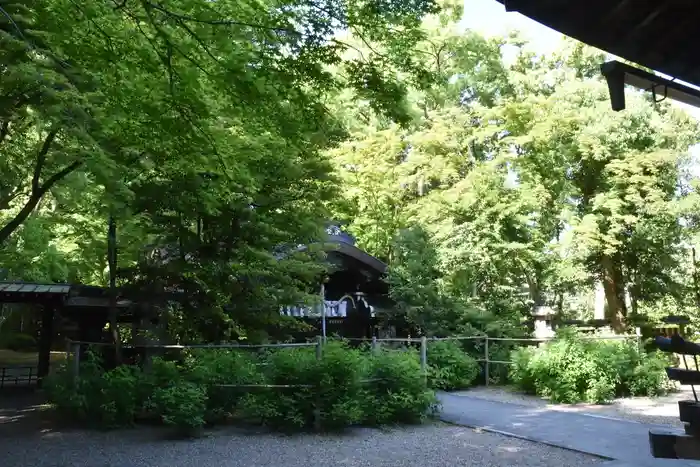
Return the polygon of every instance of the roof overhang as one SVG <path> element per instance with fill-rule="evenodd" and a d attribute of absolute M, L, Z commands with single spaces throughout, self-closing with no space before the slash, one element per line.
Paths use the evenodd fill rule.
<path fill-rule="evenodd" d="M 600 49 L 625 60 L 693 85 L 700 85 L 700 65 L 695 44 L 697 21 L 700 16 L 700 1 L 696 0 L 588 0 L 584 3 L 567 0 L 497 0 L 506 10 L 520 13 L 542 24 L 580 41 Z M 623 82 L 647 90 L 655 89 L 657 96 L 664 96 L 664 88 L 666 97 L 698 106 L 696 89 L 663 78 L 630 66 L 623 74 Z M 617 81 L 613 105 L 618 111 L 621 103 L 624 109 L 624 98 L 620 100 L 618 76 Z"/>
<path fill-rule="evenodd" d="M 329 253 L 336 252 L 340 254 L 354 259 L 360 262 L 360 263 L 381 275 L 386 273 L 388 268 L 387 264 L 353 245 L 342 241 L 334 241 L 333 236 L 329 236 L 330 249 Z"/>
<path fill-rule="evenodd" d="M 700 91 L 690 87 L 618 61 L 605 62 L 601 67 L 601 71 L 607 82 L 613 110 L 617 111 L 625 109 L 625 102 L 624 85 L 630 85 L 641 90 L 652 92 L 655 102 L 661 102 L 667 98 L 700 108 Z"/>
<path fill-rule="evenodd" d="M 62 301 L 67 297 L 71 290 L 71 285 L 67 284 L 49 284 L 16 282 L 3 282 L 0 282 L 0 303 L 41 303 L 49 301 Z"/>

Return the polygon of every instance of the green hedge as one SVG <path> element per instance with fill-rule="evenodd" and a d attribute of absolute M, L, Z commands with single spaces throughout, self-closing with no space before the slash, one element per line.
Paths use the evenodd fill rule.
<path fill-rule="evenodd" d="M 279 349 L 260 354 L 251 354 L 238 350 L 200 350 L 189 352 L 178 363 L 155 357 L 148 372 L 134 366 L 124 365 L 107 372 L 102 371 L 99 359 L 91 354 L 81 365 L 79 378 L 73 380 L 66 365 L 48 378 L 45 386 L 51 403 L 66 416 L 100 427 L 108 428 L 133 424 L 140 420 L 151 419 L 186 430 L 199 428 L 207 423 L 217 423 L 230 419 L 263 425 L 280 430 L 296 430 L 312 428 L 320 421 L 320 429 L 335 430 L 357 424 L 372 425 L 421 422 L 437 410 L 437 400 L 433 391 L 428 388 L 420 371 L 420 364 L 416 353 L 408 351 L 381 351 L 374 354 L 353 349 L 340 342 L 330 342 L 324 347 L 322 358 L 317 360 L 314 348 Z M 306 387 L 248 387 L 254 385 L 302 385 Z"/>
<path fill-rule="evenodd" d="M 510 379 L 517 388 L 525 392 L 548 398 L 555 402 L 570 403 L 584 402 L 595 403 L 605 403 L 616 397 L 633 396 L 654 396 L 664 394 L 670 390 L 671 386 L 666 376 L 664 368 L 668 365 L 668 357 L 660 352 L 647 353 L 633 341 L 613 341 L 582 339 L 574 334 L 567 333 L 539 347 L 527 347 L 518 349 L 512 353 Z"/>
<path fill-rule="evenodd" d="M 443 341 L 435 341 L 429 342 L 427 350 L 427 358 L 429 369 L 429 384 L 435 389 L 444 390 L 448 391 L 453 390 L 465 389 L 473 385 L 480 372 L 479 365 L 475 359 L 467 353 L 463 351 L 461 346 L 457 341 L 449 340 Z"/>

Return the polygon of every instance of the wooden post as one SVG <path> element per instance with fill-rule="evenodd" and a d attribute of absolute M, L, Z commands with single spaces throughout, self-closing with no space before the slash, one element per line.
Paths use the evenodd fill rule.
<path fill-rule="evenodd" d="M 490 377 L 489 374 L 489 340 L 487 335 L 485 338 L 485 349 L 484 353 L 485 357 L 485 385 L 488 386 Z"/>
<path fill-rule="evenodd" d="M 50 353 L 52 344 L 54 312 L 54 304 L 50 303 L 43 306 L 41 316 L 41 323 L 39 344 L 38 367 L 38 385 L 42 386 L 42 380 L 49 374 L 50 364 Z"/>
<path fill-rule="evenodd" d="M 323 337 L 321 336 L 317 336 L 316 343 L 316 356 L 317 360 L 321 360 L 322 356 Z"/>
<path fill-rule="evenodd" d="M 378 341 L 376 336 L 373 336 L 372 338 L 371 349 L 372 354 L 375 355 L 378 353 Z"/>
<path fill-rule="evenodd" d="M 81 353 L 81 345 L 78 343 L 70 343 L 73 356 L 72 359 L 72 370 L 71 368 L 73 378 L 76 379 L 79 377 L 79 372 Z"/>
<path fill-rule="evenodd" d="M 314 413 L 314 428 L 317 432 L 321 432 L 321 413 L 320 406 L 321 408 L 320 393 L 320 388 L 316 387 L 317 392 Z M 322 352 L 323 336 L 318 336 L 316 344 L 316 357 L 319 362 L 322 358 Z"/>
<path fill-rule="evenodd" d="M 427 378 L 428 374 L 427 361 L 427 339 L 425 336 L 421 336 L 420 359 L 421 370 L 423 377 L 424 381 L 427 386 Z"/>
<path fill-rule="evenodd" d="M 635 332 L 638 350 L 640 353 L 643 349 L 642 342 L 642 337 L 641 328 L 639 327 L 635 327 Z"/>

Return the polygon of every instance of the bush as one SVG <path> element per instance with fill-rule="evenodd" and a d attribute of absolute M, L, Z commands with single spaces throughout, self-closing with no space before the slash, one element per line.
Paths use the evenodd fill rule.
<path fill-rule="evenodd" d="M 668 378 L 665 369 L 669 364 L 669 355 L 656 351 L 650 354 L 645 354 L 646 356 L 634 369 L 629 381 L 629 393 L 634 396 L 658 396 L 663 395 L 674 389 L 673 383 Z"/>
<path fill-rule="evenodd" d="M 181 378 L 209 388 L 208 393 L 205 420 L 211 423 L 221 421 L 239 410 L 241 401 L 249 389 L 235 386 L 240 385 L 263 384 L 265 379 L 258 361 L 255 356 L 245 351 L 226 349 L 199 349 L 186 358 Z"/>
<path fill-rule="evenodd" d="M 165 387 L 156 388 L 149 400 L 149 407 L 162 418 L 163 422 L 167 425 L 173 426 L 185 432 L 204 426 L 206 409 L 207 393 L 204 387 L 195 383 L 187 381 L 176 381 L 175 383 Z"/>
<path fill-rule="evenodd" d="M 479 366 L 475 359 L 463 351 L 458 343 L 454 341 L 436 341 L 429 344 L 427 351 L 429 366 L 429 382 L 431 386 L 436 389 L 447 390 L 455 390 L 467 388 L 473 384 L 479 373 Z"/>
<path fill-rule="evenodd" d="M 48 377 L 45 385 L 48 398 L 65 416 L 97 426 L 107 428 L 129 425 L 133 423 L 149 393 L 148 379 L 143 378 L 140 369 L 126 364 L 108 372 L 104 372 L 99 357 L 89 351 L 80 367 L 80 377 L 74 378 L 68 368 L 68 363 L 64 363 L 58 371 Z"/>
<path fill-rule="evenodd" d="M 522 348 L 514 351 L 511 358 L 510 378 L 519 390 L 549 398 L 554 402 L 573 403 L 584 401 L 591 403 L 605 403 L 617 397 L 632 395 L 657 395 L 667 392 L 670 387 L 664 369 L 667 364 L 665 357 L 658 353 L 647 353 L 639 349 L 636 342 L 624 341 L 584 340 L 573 334 L 568 333 L 560 336 L 555 340 L 539 347 Z"/>
<path fill-rule="evenodd" d="M 370 383 L 364 393 L 364 423 L 371 425 L 381 425 L 391 423 L 416 423 L 424 421 L 427 417 L 435 413 L 438 407 L 437 400 L 434 392 L 429 390 L 421 373 L 420 362 L 417 354 L 411 350 L 401 351 L 382 350 L 369 359 L 369 375 Z"/>
<path fill-rule="evenodd" d="M 300 348 L 274 350 L 263 355 L 249 354 L 236 350 L 202 350 L 180 355 L 177 362 L 155 357 L 147 372 L 136 366 L 124 365 L 106 372 L 100 359 L 91 354 L 81 363 L 79 378 L 73 378 L 68 366 L 64 365 L 47 379 L 46 386 L 50 401 L 66 416 L 108 428 L 133 424 L 140 419 L 154 419 L 183 430 L 197 429 L 207 423 L 219 422 L 232 417 L 282 430 L 306 429 L 320 424 L 320 429 L 335 430 L 356 424 L 414 423 L 424 420 L 437 406 L 436 395 L 426 387 L 416 351 L 385 351 L 375 355 L 350 348 L 342 342 L 330 342 L 324 347 L 322 358 L 318 359 L 314 349 Z"/>
<path fill-rule="evenodd" d="M 9 349 L 18 352 L 28 352 L 36 350 L 37 346 L 37 340 L 32 336 L 27 334 L 18 333 L 12 334 L 6 337 L 5 346 Z"/>

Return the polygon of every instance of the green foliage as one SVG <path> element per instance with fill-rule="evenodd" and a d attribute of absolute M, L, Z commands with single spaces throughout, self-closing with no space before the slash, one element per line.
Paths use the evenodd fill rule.
<path fill-rule="evenodd" d="M 111 3 L 51 0 L 3 3 L 0 18 L 0 174 L 0 260 L 12 279 L 107 284 L 109 275 L 105 257 L 107 218 L 116 218 L 121 286 L 133 297 L 167 308 L 166 287 L 182 289 L 186 297 L 168 320 L 175 335 L 204 341 L 246 338 L 249 333 L 280 325 L 279 306 L 308 300 L 307 289 L 323 270 L 315 249 L 284 255 L 279 253 L 319 241 L 338 187 L 325 151 L 348 135 L 343 121 L 328 108 L 329 95 L 346 94 L 351 105 L 367 106 L 374 118 L 389 118 L 407 124 L 406 82 L 429 84 L 431 74 L 410 51 L 425 36 L 420 26 L 423 17 L 439 10 L 434 0 L 378 2 L 217 1 L 127 2 L 115 8 Z M 357 57 L 355 42 L 367 49 Z"/>
<path fill-rule="evenodd" d="M 519 349 L 513 352 L 510 379 L 520 390 L 548 398 L 555 402 L 574 403 L 583 401 L 591 403 L 603 403 L 622 396 L 651 396 L 663 394 L 670 388 L 664 369 L 668 364 L 667 358 L 658 353 L 646 353 L 634 342 L 624 341 L 584 340 L 574 334 L 567 333 L 550 342 L 537 347 L 528 347 Z"/>
<path fill-rule="evenodd" d="M 250 418 L 257 416 L 262 423 L 280 429 L 293 429 L 307 428 L 314 425 L 315 410 L 318 412 L 321 429 L 337 429 L 361 422 L 363 415 L 358 396 L 362 389 L 363 367 L 364 363 L 359 351 L 348 349 L 346 345 L 330 341 L 324 349 L 323 359 L 318 360 L 313 349 L 298 349 L 274 351 L 265 359 L 266 369 L 266 382 L 273 385 L 300 385 L 309 387 L 295 388 L 262 388 L 251 393 L 245 398 L 242 409 L 243 415 Z"/>
<path fill-rule="evenodd" d="M 477 361 L 471 356 L 462 350 L 460 344 L 454 341 L 435 341 L 429 343 L 427 351 L 429 366 L 429 382 L 432 388 L 444 390 L 452 390 L 465 389 L 472 385 L 477 377 L 480 370 Z"/>
<path fill-rule="evenodd" d="M 207 388 L 207 411 L 205 419 L 209 422 L 222 421 L 228 414 L 235 413 L 246 390 L 233 387 L 219 387 L 215 385 L 261 384 L 264 380 L 257 359 L 251 354 L 234 350 L 220 349 L 222 350 L 201 349 L 195 351 L 186 359 L 182 374 L 177 374 L 177 368 L 173 367 L 170 371 L 174 370 L 178 378 Z"/>
<path fill-rule="evenodd" d="M 163 387 L 156 388 L 150 398 L 148 403 L 158 415 L 161 415 L 164 424 L 186 429 L 189 428 L 198 428 L 204 426 L 205 420 L 204 416 L 207 403 L 207 392 L 205 387 L 189 381 L 180 381 L 173 384 Z"/>
<path fill-rule="evenodd" d="M 47 378 L 46 387 L 49 400 L 66 416 L 99 427 L 110 428 L 133 424 L 150 392 L 148 382 L 136 367 L 122 366 L 108 372 L 103 372 L 99 358 L 92 353 L 88 353 L 84 362 L 80 362 L 80 378 L 73 378 L 71 371 L 72 362 L 65 362 L 60 369 Z"/>
<path fill-rule="evenodd" d="M 436 411 L 438 407 L 435 394 L 427 388 L 426 383 L 421 373 L 419 358 L 415 352 L 410 350 L 398 351 L 383 350 L 372 356 L 369 362 L 369 377 L 372 381 L 367 390 L 363 392 L 362 396 L 365 409 L 364 422 L 373 425 L 379 425 L 391 423 L 416 423 L 422 421 Z"/>
<path fill-rule="evenodd" d="M 324 348 L 322 358 L 318 359 L 314 349 L 300 348 L 274 350 L 260 355 L 252 355 L 230 350 L 197 350 L 185 356 L 182 364 L 154 357 L 147 372 L 127 364 L 104 373 L 97 358 L 91 356 L 81 364 L 79 378 L 72 378 L 69 362 L 46 381 L 49 399 L 64 416 L 105 428 L 128 425 L 143 419 L 158 420 L 182 430 L 184 434 L 207 423 L 219 423 L 230 419 L 265 425 L 275 429 L 289 431 L 318 427 L 324 430 L 337 430 L 359 424 L 417 423 L 429 416 L 436 408 L 435 394 L 427 388 L 414 351 L 383 352 L 376 356 L 349 347 L 341 342 L 329 342 Z"/>
<path fill-rule="evenodd" d="M 631 94 L 624 114 L 611 111 L 606 86 L 596 68 L 605 54 L 570 40 L 549 57 L 536 56 L 519 37 L 488 40 L 473 32 L 456 33 L 448 16 L 428 17 L 423 26 L 427 39 L 415 48 L 436 77 L 428 89 L 410 89 L 409 98 L 414 109 L 412 125 L 406 128 L 359 117 L 352 138 L 329 152 L 344 187 L 343 199 L 334 204 L 336 212 L 350 220 L 349 227 L 361 246 L 389 261 L 392 291 L 398 303 L 396 313 L 421 326 L 426 334 L 445 332 L 444 324 L 472 321 L 471 309 L 485 310 L 500 323 L 518 324 L 536 306 L 551 306 L 562 315 L 590 313 L 594 284 L 603 282 L 608 314 L 618 331 L 626 327 L 628 315 L 641 315 L 666 300 L 679 310 L 698 309 L 698 274 L 687 244 L 697 231 L 698 189 L 687 148 L 698 140 L 700 125 L 689 116 L 669 105 L 652 105 L 645 97 Z M 506 64 L 500 51 L 507 43 L 515 53 L 514 61 Z"/>

